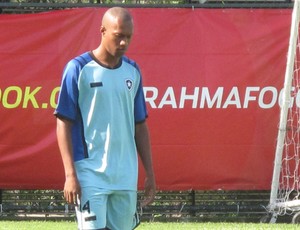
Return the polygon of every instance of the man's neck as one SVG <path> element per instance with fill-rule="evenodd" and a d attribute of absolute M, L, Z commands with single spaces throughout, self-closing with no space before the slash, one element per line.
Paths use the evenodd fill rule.
<path fill-rule="evenodd" d="M 117 58 L 110 55 L 106 52 L 101 49 L 101 47 L 98 47 L 98 48 L 92 51 L 92 53 L 98 62 L 102 65 L 108 68 L 112 68 L 111 69 L 115 68 L 120 65 L 120 58 Z"/>

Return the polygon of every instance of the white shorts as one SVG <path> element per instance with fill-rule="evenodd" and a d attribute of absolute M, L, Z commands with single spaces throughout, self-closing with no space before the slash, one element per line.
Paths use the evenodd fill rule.
<path fill-rule="evenodd" d="M 82 196 L 78 207 L 76 207 L 76 213 L 78 225 L 78 229 L 81 230 L 103 229 L 107 228 L 113 230 L 131 230 L 135 228 L 139 223 L 139 219 L 137 213 L 137 191 L 112 191 L 100 189 L 92 187 L 88 187 L 86 188 L 82 188 Z"/>

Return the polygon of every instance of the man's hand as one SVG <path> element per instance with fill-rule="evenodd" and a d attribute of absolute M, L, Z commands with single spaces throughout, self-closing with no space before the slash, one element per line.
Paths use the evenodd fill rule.
<path fill-rule="evenodd" d="M 142 208 L 150 204 L 154 201 L 156 193 L 156 188 L 155 179 L 153 178 L 146 178 L 145 181 L 145 189 L 144 198 L 141 202 L 141 206 Z"/>
<path fill-rule="evenodd" d="M 82 198 L 81 197 L 81 189 L 80 185 L 76 176 L 71 176 L 67 177 L 65 182 L 64 189 L 64 195 L 65 199 L 68 203 L 78 205 L 78 199 Z"/>

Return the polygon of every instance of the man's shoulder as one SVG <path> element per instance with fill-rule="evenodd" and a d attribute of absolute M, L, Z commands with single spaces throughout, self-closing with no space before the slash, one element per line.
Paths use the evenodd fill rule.
<path fill-rule="evenodd" d="M 90 52 L 87 52 L 83 53 L 80 55 L 74 58 L 69 62 L 72 63 L 74 63 L 72 64 L 83 66 L 90 62 L 92 59 L 91 54 L 90 56 Z"/>
<path fill-rule="evenodd" d="M 139 67 L 137 63 L 137 62 L 132 59 L 128 58 L 130 57 L 124 56 L 122 58 L 123 62 L 127 63 L 131 65 L 137 69 L 139 71 L 140 71 Z"/>

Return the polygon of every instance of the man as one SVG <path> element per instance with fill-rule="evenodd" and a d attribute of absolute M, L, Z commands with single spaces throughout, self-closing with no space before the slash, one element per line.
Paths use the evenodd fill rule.
<path fill-rule="evenodd" d="M 55 113 L 57 120 L 57 137 L 66 176 L 64 188 L 64 195 L 67 202 L 76 204 L 76 212 L 79 229 L 100 229 L 123 230 L 133 229 L 137 223 L 136 217 L 138 160 L 137 153 L 138 152 L 146 172 L 145 189 L 145 199 L 141 202 L 141 206 L 146 206 L 154 200 L 155 192 L 155 181 L 152 163 L 149 135 L 146 120 L 147 114 L 142 86 L 142 81 L 139 69 L 136 63 L 124 56 L 133 35 L 133 18 L 126 9 L 119 7 L 112 7 L 105 12 L 100 30 L 101 34 L 101 43 L 97 48 L 71 60 L 65 68 L 57 107 Z"/>

